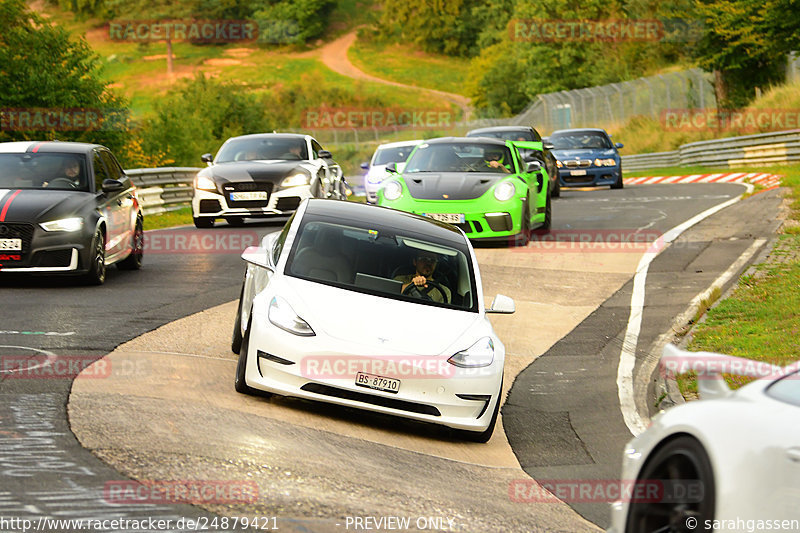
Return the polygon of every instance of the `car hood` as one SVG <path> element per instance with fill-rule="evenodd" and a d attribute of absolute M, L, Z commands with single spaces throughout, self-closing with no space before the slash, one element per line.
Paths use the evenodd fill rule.
<path fill-rule="evenodd" d="M 302 170 L 308 173 L 304 168 L 303 161 L 269 160 L 260 160 L 256 161 L 242 161 L 217 164 L 202 170 L 198 174 L 213 178 L 217 183 L 238 182 L 266 182 L 278 183 L 290 175 Z"/>
<path fill-rule="evenodd" d="M 86 204 L 94 201 L 95 195 L 87 192 L 45 189 L 15 189 L 7 190 L 0 190 L 0 203 L 5 214 L 4 222 L 22 222 L 35 223 L 58 219 L 76 215 L 83 209 Z"/>
<path fill-rule="evenodd" d="M 419 173 L 404 174 L 403 179 L 411 196 L 416 199 L 423 200 L 469 200 L 478 198 L 488 191 L 495 183 L 511 175 L 512 174 L 489 172 L 447 172 L 443 173 L 425 172 Z"/>
<path fill-rule="evenodd" d="M 286 283 L 292 295 L 287 299 L 298 314 L 318 332 L 323 332 L 328 336 L 363 346 L 364 354 L 409 354 L 425 356 L 448 355 L 470 347 L 478 339 L 472 337 L 484 330 L 476 324 L 482 321 L 479 313 L 461 311 L 373 296 L 294 278 L 285 277 Z"/>
<path fill-rule="evenodd" d="M 559 160 L 576 159 L 609 158 L 617 155 L 615 150 L 611 149 L 570 149 L 568 150 L 551 150 L 552 154 Z"/>

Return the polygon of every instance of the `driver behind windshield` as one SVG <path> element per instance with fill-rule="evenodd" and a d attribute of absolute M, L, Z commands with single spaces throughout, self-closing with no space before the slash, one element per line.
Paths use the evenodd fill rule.
<path fill-rule="evenodd" d="M 501 149 L 485 149 L 485 162 L 488 167 L 494 169 L 501 169 L 502 172 L 509 173 L 511 172 L 510 165 L 504 163 L 504 151 Z"/>
<path fill-rule="evenodd" d="M 449 289 L 436 281 L 433 277 L 434 272 L 438 262 L 437 254 L 426 251 L 420 251 L 412 262 L 415 268 L 415 273 L 411 274 L 396 276 L 394 280 L 403 281 L 401 292 L 406 295 L 406 289 L 413 284 L 415 288 L 410 290 L 408 294 L 425 299 L 429 299 L 438 303 L 451 303 L 451 294 Z"/>
<path fill-rule="evenodd" d="M 80 167 L 80 163 L 76 158 L 65 158 L 58 174 L 50 180 L 42 182 L 42 187 L 63 187 L 79 188 L 81 184 Z"/>

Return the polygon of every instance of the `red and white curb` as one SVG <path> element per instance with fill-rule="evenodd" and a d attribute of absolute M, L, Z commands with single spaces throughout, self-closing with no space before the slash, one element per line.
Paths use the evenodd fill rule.
<path fill-rule="evenodd" d="M 780 186 L 781 175 L 766 173 L 718 173 L 716 174 L 700 174 L 677 176 L 661 176 L 649 177 L 627 178 L 623 180 L 626 185 L 674 184 L 697 183 L 741 183 L 746 182 L 763 186 L 769 188 Z"/>

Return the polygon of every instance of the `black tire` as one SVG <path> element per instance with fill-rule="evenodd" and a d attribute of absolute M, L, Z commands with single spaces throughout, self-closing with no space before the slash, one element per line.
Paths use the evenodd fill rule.
<path fill-rule="evenodd" d="M 527 201 L 522 213 L 521 232 L 513 237 L 513 246 L 526 247 L 530 239 L 531 232 L 530 229 L 530 211 Z"/>
<path fill-rule="evenodd" d="M 241 325 L 241 315 L 244 284 L 240 293 L 234 327 L 232 335 L 231 349 L 233 353 L 239 354 L 241 349 L 242 342 Z"/>
<path fill-rule="evenodd" d="M 495 428 L 500 406 L 503 387 L 503 381 L 501 381 L 498 397 L 490 422 L 486 430 L 482 432 L 476 432 L 464 430 L 458 432 L 461 439 L 472 442 L 485 443 L 489 441 Z"/>
<path fill-rule="evenodd" d="M 244 217 L 238 216 L 234 216 L 236 217 L 226 217 L 225 219 L 227 223 L 231 226 L 236 227 L 241 227 L 245 226 L 245 224 Z"/>
<path fill-rule="evenodd" d="M 683 435 L 666 442 L 652 454 L 639 474 L 636 483 L 658 483 L 665 501 L 632 501 L 629 507 L 625 531 L 633 532 L 646 531 L 711 531 L 703 526 L 708 520 L 713 522 L 715 509 L 715 489 L 713 473 L 707 454 L 700 443 L 692 437 Z M 701 501 L 697 502 L 697 491 L 681 490 L 681 495 L 670 493 L 670 489 L 680 484 L 682 489 L 687 489 L 686 483 L 697 482 L 702 489 Z M 687 527 L 687 521 L 691 518 L 695 519 L 695 528 Z M 641 494 L 648 494 L 647 486 Z"/>
<path fill-rule="evenodd" d="M 621 168 L 619 173 L 618 178 L 615 183 L 610 186 L 611 189 L 622 189 L 625 187 L 624 186 Z"/>
<path fill-rule="evenodd" d="M 560 181 L 559 180 L 557 176 L 554 180 L 555 180 L 555 184 L 552 192 L 551 197 L 556 198 L 560 197 L 561 189 Z"/>
<path fill-rule="evenodd" d="M 206 217 L 193 217 L 193 221 L 196 228 L 201 229 L 206 229 L 214 227 L 214 218 Z"/>
<path fill-rule="evenodd" d="M 83 280 L 87 285 L 102 285 L 106 278 L 105 251 L 105 239 L 102 230 L 98 229 L 95 233 L 92 242 L 92 252 L 90 258 L 90 263 L 88 272 L 84 275 Z"/>
<path fill-rule="evenodd" d="M 253 388 L 247 385 L 245 379 L 247 367 L 247 356 L 249 345 L 249 341 L 252 324 L 252 312 L 251 312 L 246 331 L 242 340 L 240 352 L 237 365 L 234 385 L 236 391 L 242 394 L 266 397 L 272 397 L 271 393 Z"/>
<path fill-rule="evenodd" d="M 141 218 L 137 218 L 136 224 L 133 237 L 132 250 L 128 257 L 117 264 L 117 268 L 121 270 L 138 270 L 142 267 L 144 244 L 143 223 Z"/>
<path fill-rule="evenodd" d="M 552 224 L 552 204 L 550 196 L 548 195 L 546 200 L 545 215 L 545 219 L 540 229 L 545 232 L 549 232 L 551 228 Z"/>

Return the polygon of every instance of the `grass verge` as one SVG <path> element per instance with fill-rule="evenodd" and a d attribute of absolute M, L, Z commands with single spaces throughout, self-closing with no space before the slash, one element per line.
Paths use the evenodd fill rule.
<path fill-rule="evenodd" d="M 783 231 L 769 257 L 765 262 L 754 266 L 752 273 L 742 276 L 729 297 L 721 301 L 706 313 L 705 320 L 697 324 L 693 331 L 689 346 L 689 350 L 718 352 L 783 366 L 800 360 L 800 229 L 800 164 L 759 170 L 784 174 L 783 184 L 789 189 L 790 210 Z M 678 385 L 685 398 L 697 397 L 697 385 L 696 376 L 687 374 L 678 378 Z M 725 375 L 726 380 L 732 388 L 737 388 L 751 380 L 737 376 Z"/>
<path fill-rule="evenodd" d="M 151 230 L 193 224 L 191 207 L 185 207 L 178 210 L 157 214 L 146 215 L 144 218 L 144 230 Z"/>

